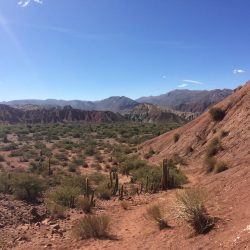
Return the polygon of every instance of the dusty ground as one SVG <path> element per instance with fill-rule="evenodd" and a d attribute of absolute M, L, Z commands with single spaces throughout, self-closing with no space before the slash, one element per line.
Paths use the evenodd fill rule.
<path fill-rule="evenodd" d="M 235 168 L 219 174 L 209 176 L 201 181 L 201 177 L 199 174 L 195 175 L 195 169 L 187 165 L 186 170 L 187 175 L 192 175 L 191 182 L 187 186 L 192 186 L 199 182 L 208 190 L 207 208 L 211 216 L 218 218 L 215 228 L 206 235 L 195 236 L 190 229 L 184 224 L 180 224 L 173 219 L 172 212 L 173 202 L 175 198 L 175 193 L 181 190 L 172 190 L 156 194 L 128 197 L 129 209 L 125 210 L 120 206 L 120 201 L 116 200 L 108 201 L 99 201 L 94 211 L 98 214 L 106 214 L 110 216 L 112 221 L 110 232 L 110 239 L 100 240 L 77 240 L 72 236 L 71 229 L 72 222 L 84 215 L 71 209 L 66 220 L 50 221 L 44 218 L 41 222 L 27 223 L 28 219 L 32 219 L 32 216 L 27 216 L 25 223 L 21 221 L 15 222 L 17 226 L 9 225 L 1 232 L 1 238 L 6 244 L 6 248 L 23 249 L 123 249 L 233 249 L 250 249 L 250 211 L 249 207 L 250 201 L 250 173 L 248 168 Z M 145 218 L 145 212 L 147 207 L 158 202 L 163 205 L 167 220 L 171 228 L 160 231 L 155 223 Z M 10 197 L 3 196 L 1 202 L 1 208 L 7 199 L 10 207 L 12 203 L 16 206 L 16 201 L 12 201 Z M 18 206 L 15 211 L 30 211 L 30 207 L 24 204 Z M 230 178 L 232 174 L 236 177 L 234 179 Z M 240 196 L 236 196 L 238 192 L 242 192 Z M 40 207 L 40 214 L 43 210 Z"/>

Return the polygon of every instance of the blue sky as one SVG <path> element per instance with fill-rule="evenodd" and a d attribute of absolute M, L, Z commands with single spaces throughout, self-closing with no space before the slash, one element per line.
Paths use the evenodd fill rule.
<path fill-rule="evenodd" d="M 115 95 L 123 95 L 133 98 L 144 96 L 161 94 L 177 88 L 202 89 L 227 88 L 233 88 L 249 80 L 250 64 L 250 0 L 42 0 L 0 0 L 0 101 L 7 100 L 30 98 L 44 99 L 48 98 L 67 99 L 96 100 Z"/>

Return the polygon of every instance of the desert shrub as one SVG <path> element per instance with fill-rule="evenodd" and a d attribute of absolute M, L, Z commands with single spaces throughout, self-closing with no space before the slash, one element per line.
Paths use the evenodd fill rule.
<path fill-rule="evenodd" d="M 161 188 L 162 171 L 161 167 L 157 166 L 151 167 L 153 166 L 145 166 L 131 171 L 131 173 L 133 181 L 138 181 L 143 184 L 143 185 L 147 190 L 146 191 L 156 192 L 160 190 Z"/>
<path fill-rule="evenodd" d="M 216 155 L 221 148 L 221 146 L 220 142 L 218 138 L 214 138 L 207 147 L 206 152 L 206 157 L 212 157 Z"/>
<path fill-rule="evenodd" d="M 102 168 L 100 164 L 96 163 L 92 164 L 91 163 L 91 168 L 93 168 L 98 171 L 102 170 Z"/>
<path fill-rule="evenodd" d="M 222 161 L 217 161 L 215 165 L 214 171 L 215 173 L 219 173 L 224 171 L 228 169 L 228 167 L 226 163 Z"/>
<path fill-rule="evenodd" d="M 96 190 L 96 194 L 98 198 L 105 200 L 110 200 L 112 193 L 111 195 L 111 191 L 108 187 L 108 183 L 106 182 L 102 182 L 104 183 L 100 183 L 97 188 Z"/>
<path fill-rule="evenodd" d="M 121 207 L 125 210 L 128 210 L 129 208 L 129 202 L 125 200 L 124 200 L 120 201 L 120 203 Z"/>
<path fill-rule="evenodd" d="M 77 199 L 81 193 L 81 192 L 80 188 L 72 186 L 63 186 L 65 187 L 61 187 L 56 190 L 52 191 L 49 195 L 49 199 L 59 205 L 71 208 L 74 208 L 76 205 Z"/>
<path fill-rule="evenodd" d="M 90 175 L 89 176 L 89 180 L 93 182 L 94 182 L 94 184 L 98 185 L 98 184 L 107 180 L 107 177 L 103 174 L 96 172 Z"/>
<path fill-rule="evenodd" d="M 176 133 L 175 133 L 173 137 L 175 143 L 178 142 L 180 138 L 180 134 Z"/>
<path fill-rule="evenodd" d="M 42 193 L 45 189 L 45 182 L 38 177 L 38 176 L 25 173 L 19 173 L 14 175 L 12 180 L 11 181 L 11 187 L 13 194 L 17 199 L 24 200 L 30 202 L 38 201 L 37 200 L 42 194 Z"/>
<path fill-rule="evenodd" d="M 169 174 L 168 187 L 171 188 L 177 188 L 182 186 L 182 185 L 187 183 L 188 181 L 187 177 L 185 175 L 181 170 L 176 167 L 174 163 L 170 160 L 168 164 L 169 164 Z"/>
<path fill-rule="evenodd" d="M 56 160 L 61 161 L 68 161 L 68 158 L 67 154 L 63 153 L 57 153 L 59 154 L 55 154 L 54 157 Z"/>
<path fill-rule="evenodd" d="M 205 193 L 202 189 L 198 188 L 191 188 L 178 193 L 177 192 L 175 204 L 173 212 L 176 219 L 179 219 L 184 221 L 188 223 L 194 230 L 197 234 L 203 234 L 209 231 L 213 226 L 214 225 L 213 220 L 208 214 L 205 205 L 206 194 Z"/>
<path fill-rule="evenodd" d="M 93 205 L 88 197 L 83 196 L 79 196 L 77 200 L 77 207 L 81 210 L 86 213 L 90 213 Z"/>
<path fill-rule="evenodd" d="M 162 187 L 161 181 L 162 179 L 162 167 L 158 166 L 154 166 L 142 165 L 140 168 L 132 170 L 131 173 L 132 177 L 134 181 L 138 181 L 143 184 L 144 187 L 149 190 L 154 192 L 159 191 Z M 177 168 L 174 163 L 173 160 L 169 160 L 168 163 L 169 168 L 169 172 L 168 187 L 171 188 L 175 188 L 187 183 L 187 178 L 180 169 Z"/>
<path fill-rule="evenodd" d="M 45 201 L 46 210 L 47 214 L 49 214 L 52 218 L 57 219 L 63 219 L 67 216 L 65 214 L 65 210 L 66 210 L 64 206 L 58 204 L 50 200 L 46 200 L 48 201 Z"/>
<path fill-rule="evenodd" d="M 102 215 L 86 215 L 81 219 L 77 220 L 74 224 L 72 229 L 75 236 L 76 237 L 81 239 L 96 238 L 104 238 L 108 236 L 108 231 L 110 224 L 110 219 L 108 216 Z"/>
<path fill-rule="evenodd" d="M 73 159 L 73 164 L 75 164 L 77 166 L 83 166 L 84 162 L 84 156 L 82 156 L 78 155 L 77 157 Z"/>
<path fill-rule="evenodd" d="M 130 158 L 126 160 L 125 161 L 122 165 L 121 164 L 120 170 L 122 174 L 124 174 L 128 175 L 130 172 L 130 171 L 142 168 L 146 166 L 148 164 L 145 161 L 134 158 Z"/>
<path fill-rule="evenodd" d="M 168 227 L 168 224 L 165 218 L 164 217 L 163 213 L 162 208 L 159 204 L 155 205 L 154 205 L 148 208 L 147 211 L 146 218 L 147 218 L 154 221 L 158 224 L 159 229 L 161 230 Z"/>
<path fill-rule="evenodd" d="M 71 172 L 76 172 L 78 168 L 78 166 L 76 164 L 72 163 L 70 163 L 68 167 L 68 171 Z"/>
<path fill-rule="evenodd" d="M 192 146 L 188 146 L 186 149 L 186 155 L 191 154 L 194 150 Z"/>
<path fill-rule="evenodd" d="M 83 194 L 85 193 L 86 189 L 85 180 L 86 182 L 86 177 L 78 175 L 75 175 L 71 176 L 66 176 L 62 181 L 62 186 L 68 187 L 67 186 L 76 188 L 80 189 L 80 193 Z"/>
<path fill-rule="evenodd" d="M 144 158 L 147 159 L 151 158 L 155 153 L 155 152 L 151 147 L 149 151 L 149 152 L 144 155 Z"/>
<path fill-rule="evenodd" d="M 228 131 L 222 130 L 220 132 L 220 138 L 222 138 L 226 137 L 229 133 Z"/>
<path fill-rule="evenodd" d="M 0 162 L 4 162 L 5 160 L 4 156 L 0 155 Z"/>
<path fill-rule="evenodd" d="M 210 173 L 213 172 L 217 161 L 216 160 L 214 157 L 206 157 L 204 161 L 204 168 L 206 173 Z"/>
<path fill-rule="evenodd" d="M 95 155 L 95 159 L 99 162 L 103 162 L 103 156 L 98 153 L 98 154 Z"/>
<path fill-rule="evenodd" d="M 4 193 L 7 194 L 11 193 L 11 175 L 6 173 L 0 173 L 0 193 Z"/>
<path fill-rule="evenodd" d="M 211 116 L 214 121 L 219 121 L 223 120 L 223 119 L 225 116 L 225 111 L 224 111 L 220 108 L 219 108 L 213 107 L 215 108 L 211 108 L 209 111 L 209 112 Z"/>
<path fill-rule="evenodd" d="M 18 145 L 15 143 L 11 142 L 11 143 L 7 145 L 2 147 L 2 150 L 5 151 L 9 151 L 18 149 Z"/>
<path fill-rule="evenodd" d="M 185 165 L 186 164 L 184 160 L 179 154 L 175 153 L 171 156 L 172 163 L 173 162 L 175 164 Z"/>
<path fill-rule="evenodd" d="M 91 145 L 89 146 L 85 149 L 85 154 L 88 156 L 92 156 L 96 154 L 96 152 L 94 146 Z"/>

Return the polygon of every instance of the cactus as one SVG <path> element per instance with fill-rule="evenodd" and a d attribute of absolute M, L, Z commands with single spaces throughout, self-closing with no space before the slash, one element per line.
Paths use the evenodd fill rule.
<path fill-rule="evenodd" d="M 96 192 L 93 191 L 91 195 L 90 202 L 90 206 L 92 206 L 90 207 L 95 206 L 94 193 Z"/>
<path fill-rule="evenodd" d="M 168 160 L 166 159 L 163 160 L 162 169 L 162 190 L 166 190 L 168 189 L 168 185 L 169 173 Z"/>
<path fill-rule="evenodd" d="M 90 190 L 89 189 L 89 179 L 87 178 L 86 177 L 85 184 L 86 197 L 89 198 L 90 191 L 89 193 Z"/>
<path fill-rule="evenodd" d="M 52 174 L 51 165 L 51 157 L 49 157 L 48 162 L 48 175 L 51 175 Z"/>
<path fill-rule="evenodd" d="M 145 192 L 148 192 L 149 180 L 149 176 L 147 174 L 146 179 Z"/>
<path fill-rule="evenodd" d="M 123 200 L 124 187 L 123 184 L 119 190 L 119 200 Z"/>
<path fill-rule="evenodd" d="M 113 186 L 113 182 L 112 171 L 110 171 L 109 175 L 110 173 L 110 181 L 109 188 L 112 188 Z"/>
<path fill-rule="evenodd" d="M 118 173 L 115 173 L 115 184 L 112 195 L 116 195 L 117 192 L 119 187 L 119 180 Z"/>
<path fill-rule="evenodd" d="M 140 186 L 140 195 L 143 191 L 143 181 Z"/>

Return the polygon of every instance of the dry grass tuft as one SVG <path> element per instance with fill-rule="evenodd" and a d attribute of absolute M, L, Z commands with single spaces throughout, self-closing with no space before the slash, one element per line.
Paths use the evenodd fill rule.
<path fill-rule="evenodd" d="M 159 229 L 161 230 L 166 228 L 169 227 L 169 226 L 165 218 L 164 217 L 161 205 L 157 204 L 158 205 L 154 205 L 148 208 L 147 211 L 146 218 L 157 222 Z"/>
<path fill-rule="evenodd" d="M 191 188 L 178 193 L 177 194 L 173 212 L 176 219 L 178 219 L 182 220 L 186 222 L 194 229 L 195 233 L 200 234 L 204 234 L 211 230 L 214 224 L 213 220 L 208 214 L 204 204 L 205 203 L 206 195 L 204 191 L 202 189 L 198 188 Z"/>
<path fill-rule="evenodd" d="M 108 216 L 102 215 L 87 215 L 82 218 L 76 221 L 72 228 L 74 236 L 81 239 L 96 238 L 107 238 L 108 236 L 108 231 L 110 224 L 110 219 Z"/>

